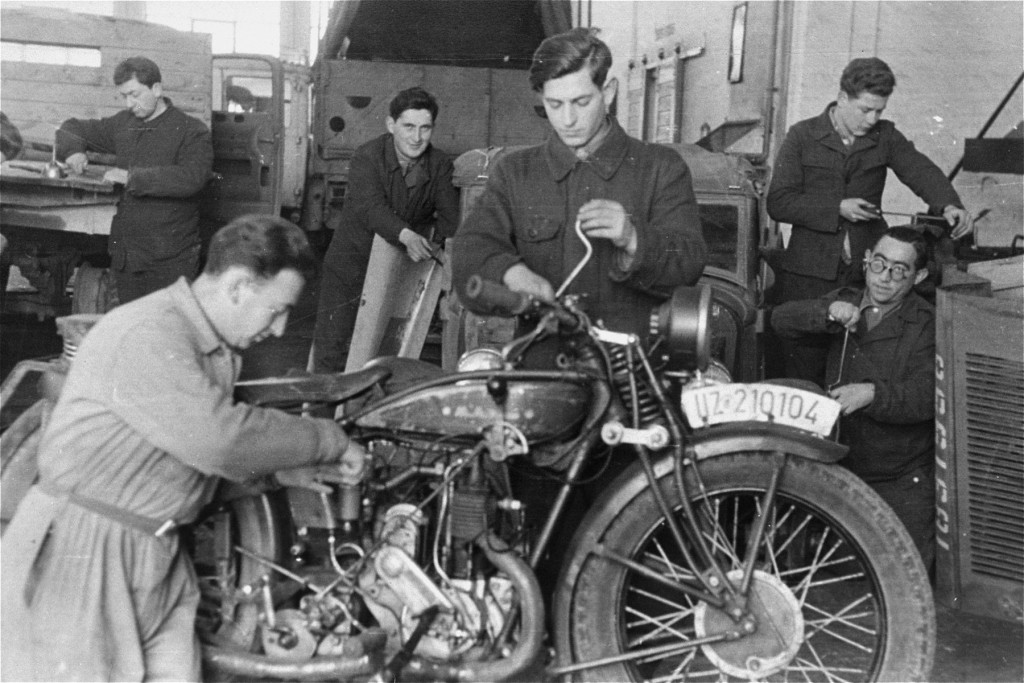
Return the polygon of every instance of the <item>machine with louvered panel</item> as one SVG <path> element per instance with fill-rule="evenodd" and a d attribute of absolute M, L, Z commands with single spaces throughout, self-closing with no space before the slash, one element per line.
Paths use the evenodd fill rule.
<path fill-rule="evenodd" d="M 937 293 L 936 424 L 937 499 L 937 600 L 957 609 L 1016 622 L 1022 621 L 1024 594 L 1024 301 L 1021 297 L 991 298 L 942 289 Z"/>

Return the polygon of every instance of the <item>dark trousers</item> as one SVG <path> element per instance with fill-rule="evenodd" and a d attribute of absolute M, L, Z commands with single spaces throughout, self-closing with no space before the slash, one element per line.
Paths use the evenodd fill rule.
<path fill-rule="evenodd" d="M 198 246 L 185 252 L 174 258 L 147 265 L 145 269 L 135 271 L 112 268 L 118 303 L 124 304 L 171 285 L 183 276 L 191 281 L 198 273 L 200 251 Z"/>
<path fill-rule="evenodd" d="M 831 338 L 827 335 L 807 336 L 799 340 L 780 339 L 771 332 L 770 320 L 766 327 L 766 378 L 781 377 L 808 380 L 824 388 L 826 361 Z M 817 298 L 843 286 L 863 286 L 863 271 L 856 264 L 841 264 L 836 278 L 829 280 L 793 273 L 780 269 L 776 272 L 776 281 L 770 298 L 772 305 L 793 301 Z"/>
<path fill-rule="evenodd" d="M 934 463 L 929 463 L 893 480 L 878 482 L 869 482 L 870 486 L 891 506 L 912 537 L 930 576 L 934 576 L 936 549 L 935 543 L 936 505 Z"/>
<path fill-rule="evenodd" d="M 323 373 L 344 371 L 360 304 L 369 255 L 349 254 L 338 260 L 332 258 L 332 253 L 329 249 L 322 269 L 313 348 L 313 371 Z"/>

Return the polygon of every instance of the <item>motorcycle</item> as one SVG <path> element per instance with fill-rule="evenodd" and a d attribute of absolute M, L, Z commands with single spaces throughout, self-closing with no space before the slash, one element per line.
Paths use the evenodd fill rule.
<path fill-rule="evenodd" d="M 654 346 L 591 321 L 579 296 L 561 294 L 554 303 L 541 303 L 474 277 L 465 294 L 475 307 L 518 317 L 527 331 L 501 348 L 470 351 L 453 374 L 413 359 L 383 358 L 350 375 L 268 379 L 239 385 L 240 396 L 254 403 L 303 410 L 312 404 L 345 405 L 340 423 L 368 452 L 367 474 L 359 486 L 335 486 L 329 494 L 294 488 L 255 495 L 222 495 L 192 531 L 190 540 L 203 596 L 196 622 L 211 671 L 246 679 L 608 680 L 929 680 L 937 628 L 928 577 L 912 541 L 890 508 L 862 481 L 837 464 L 847 450 L 829 439 L 840 407 L 823 394 L 779 384 L 735 384 L 711 357 L 710 290 L 683 286 L 652 315 Z M 561 543 L 576 489 L 608 462 L 610 449 L 629 453 L 632 460 L 586 512 L 567 546 Z M 530 477 L 554 480 L 557 493 L 531 525 Z M 526 369 L 531 348 L 557 342 L 554 369 Z M 551 596 L 541 589 L 537 570 L 550 569 L 552 550 L 562 557 Z"/>

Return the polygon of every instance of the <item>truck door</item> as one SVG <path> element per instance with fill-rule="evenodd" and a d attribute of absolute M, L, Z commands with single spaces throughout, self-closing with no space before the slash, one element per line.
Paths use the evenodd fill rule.
<path fill-rule="evenodd" d="M 249 213 L 280 215 L 282 200 L 283 146 L 285 83 L 281 64 L 277 59 L 256 55 L 214 55 L 213 61 L 211 134 L 213 142 L 215 180 L 210 184 L 204 203 L 204 218 L 218 227 L 238 216 Z"/>

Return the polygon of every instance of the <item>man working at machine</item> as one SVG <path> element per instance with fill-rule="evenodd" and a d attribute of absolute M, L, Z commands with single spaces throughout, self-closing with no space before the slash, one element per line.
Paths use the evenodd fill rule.
<path fill-rule="evenodd" d="M 474 304 L 464 296 L 467 281 L 475 274 L 509 288 L 551 302 L 556 290 L 585 255 L 579 230 L 593 243 L 593 256 L 566 291 L 582 295 L 589 315 L 616 330 L 633 332 L 645 340 L 649 332 L 651 311 L 679 285 L 694 284 L 702 274 L 707 254 L 689 169 L 676 151 L 629 138 L 609 111 L 617 92 L 617 80 L 606 78 L 613 59 L 609 49 L 593 29 L 579 28 L 545 39 L 534 53 L 530 74 L 531 86 L 539 93 L 553 133 L 544 144 L 509 153 L 495 164 L 478 204 L 464 222 L 454 240 L 453 271 L 455 289 L 470 310 Z M 530 525 L 539 523 L 555 495 L 557 485 L 550 480 L 527 479 L 524 488 Z M 628 463 L 624 451 L 616 456 L 617 464 L 587 475 L 589 485 L 575 494 L 583 497 L 569 509 L 582 512 L 608 481 Z M 542 367 L 551 364 L 548 348 L 530 362 Z M 557 553 L 567 545 L 568 536 L 552 543 Z M 541 575 L 541 581 L 550 591 L 555 576 Z M 563 532 L 576 527 L 570 519 Z"/>
<path fill-rule="evenodd" d="M 390 103 L 387 132 L 357 149 L 351 163 L 348 186 L 340 221 L 323 261 L 313 354 L 313 370 L 319 372 L 341 371 L 345 368 L 375 234 L 403 247 L 413 263 L 435 257 L 437 244 L 454 234 L 458 220 L 458 194 L 452 183 L 453 163 L 447 154 L 431 145 L 430 140 L 439 109 L 434 97 L 420 87 L 400 91 Z"/>
<path fill-rule="evenodd" d="M 283 334 L 289 313 L 316 264 L 303 231 L 283 219 L 263 215 L 239 217 L 213 236 L 204 272 L 190 285 L 183 277 L 169 287 L 108 313 L 91 329 L 81 345 L 38 448 L 39 482 L 23 498 L 2 541 L 2 680 L 10 681 L 200 680 L 200 653 L 194 627 L 200 593 L 194 569 L 177 532 L 177 525 L 191 523 L 211 499 L 221 478 L 264 489 L 276 484 L 317 488 L 316 477 L 355 485 L 361 479 L 365 453 L 333 420 L 300 417 L 233 401 L 233 387 L 241 368 L 239 352 L 264 339 Z"/>
<path fill-rule="evenodd" d="M 695 283 L 703 271 L 707 255 L 689 169 L 675 151 L 629 138 L 609 111 L 617 93 L 617 80 L 606 79 L 613 57 L 594 29 L 579 28 L 546 39 L 535 52 L 530 73 L 531 86 L 539 94 L 554 133 L 544 144 L 514 152 L 500 159 L 492 170 L 485 191 L 455 239 L 453 266 L 456 291 L 464 292 L 466 282 L 474 274 L 544 300 L 552 300 L 558 287 L 584 255 L 585 249 L 575 225 L 593 242 L 594 256 L 567 291 L 585 294 L 589 313 L 612 328 L 647 335 L 650 311 L 677 286 Z"/>
<path fill-rule="evenodd" d="M 792 235 L 779 263 L 772 298 L 775 303 L 818 297 L 841 286 L 863 283 L 861 256 L 887 228 L 880 209 L 889 168 L 951 226 L 954 240 L 970 233 L 974 221 L 943 172 L 898 131 L 891 121 L 880 119 L 895 86 L 895 77 L 886 62 L 874 57 L 853 59 L 842 72 L 838 97 L 819 115 L 795 124 L 786 136 L 776 158 L 767 199 L 767 212 L 776 221 L 792 224 Z M 826 349 L 809 342 L 782 342 L 784 376 L 822 382 Z"/>
<path fill-rule="evenodd" d="M 914 540 L 927 568 L 932 571 L 935 555 L 934 422 L 935 372 L 935 308 L 912 290 L 928 276 L 925 239 L 909 227 L 890 228 L 864 255 L 863 267 L 866 283 L 864 288 L 843 287 L 820 298 L 785 303 L 775 308 L 771 324 L 783 339 L 800 339 L 807 336 L 826 336 L 829 342 L 827 377 L 832 396 L 843 405 L 839 438 L 851 449 L 842 464 L 870 484 L 894 510 Z"/>
<path fill-rule="evenodd" d="M 118 64 L 114 72 L 114 84 L 127 109 L 111 117 L 96 120 L 68 119 L 56 133 L 56 154 L 76 173 L 82 174 L 89 163 L 85 152 L 93 151 L 116 155 L 116 166 L 105 174 L 104 179 L 125 186 L 112 222 L 108 248 L 119 301 L 123 304 L 167 286 L 183 276 L 190 279 L 196 276 L 200 261 L 199 194 L 211 176 L 213 155 L 210 133 L 203 123 L 178 109 L 163 95 L 162 76 L 158 66 L 146 57 L 132 57 Z"/>

